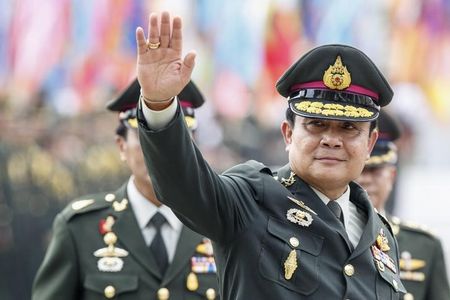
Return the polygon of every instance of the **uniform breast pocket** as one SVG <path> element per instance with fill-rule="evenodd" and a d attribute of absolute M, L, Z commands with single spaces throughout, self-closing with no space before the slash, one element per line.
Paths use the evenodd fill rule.
<path fill-rule="evenodd" d="M 263 277 L 294 291 L 304 295 L 310 295 L 318 289 L 319 285 L 319 255 L 321 251 L 323 243 L 323 237 L 317 235 L 303 230 L 297 229 L 291 225 L 271 217 L 268 222 L 267 229 L 267 235 L 263 243 L 259 259 L 259 271 Z"/>
<path fill-rule="evenodd" d="M 89 295 L 93 295 L 93 299 L 98 299 L 100 293 L 105 298 L 112 299 L 116 299 L 119 295 L 135 291 L 138 289 L 138 279 L 137 275 L 115 274 L 105 273 L 100 274 L 88 274 L 85 279 L 84 284 L 84 288 L 88 291 L 90 291 L 85 294 Z M 88 299 L 90 297 L 85 297 Z"/>

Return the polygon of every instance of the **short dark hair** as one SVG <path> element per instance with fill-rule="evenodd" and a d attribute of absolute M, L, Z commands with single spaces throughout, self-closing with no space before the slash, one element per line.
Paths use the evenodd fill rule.
<path fill-rule="evenodd" d="M 290 123 L 291 127 L 294 127 L 296 114 L 294 114 L 292 110 L 288 107 L 286 110 L 285 116 L 287 121 Z M 370 131 L 368 132 L 372 133 L 377 126 L 378 124 L 378 119 L 376 119 L 370 122 Z"/>

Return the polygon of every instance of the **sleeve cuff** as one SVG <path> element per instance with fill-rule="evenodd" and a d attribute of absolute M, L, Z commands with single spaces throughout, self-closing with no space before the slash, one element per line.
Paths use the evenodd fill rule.
<path fill-rule="evenodd" d="M 162 110 L 158 111 L 152 110 L 146 106 L 142 99 L 140 99 L 141 103 L 142 111 L 146 122 L 149 129 L 156 130 L 162 129 L 167 126 L 174 117 L 176 113 L 178 104 L 178 100 L 176 96 L 173 102 L 166 108 Z"/>

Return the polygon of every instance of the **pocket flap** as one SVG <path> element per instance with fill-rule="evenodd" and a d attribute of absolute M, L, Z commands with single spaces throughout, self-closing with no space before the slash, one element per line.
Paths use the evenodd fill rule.
<path fill-rule="evenodd" d="M 299 227 L 296 231 L 291 224 L 287 224 L 283 222 L 272 217 L 270 217 L 268 223 L 268 229 L 269 233 L 285 242 L 285 243 L 290 244 L 290 239 L 294 237 L 298 239 L 300 245 L 296 248 L 309 253 L 315 256 L 319 255 L 321 251 L 323 243 L 324 238 L 311 232 L 306 233 L 308 234 L 303 234 Z"/>
<path fill-rule="evenodd" d="M 84 284 L 84 288 L 103 294 L 106 287 L 109 286 L 114 286 L 116 294 L 120 294 L 126 292 L 137 290 L 138 286 L 138 276 L 136 275 L 117 274 L 117 273 L 112 274 L 108 273 L 103 274 L 88 274 L 85 279 Z"/>

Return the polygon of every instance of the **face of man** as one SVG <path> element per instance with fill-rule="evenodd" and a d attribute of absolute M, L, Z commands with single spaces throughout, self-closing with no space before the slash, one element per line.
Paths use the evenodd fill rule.
<path fill-rule="evenodd" d="M 294 172 L 309 184 L 316 188 L 331 198 L 338 197 L 344 192 L 348 183 L 359 176 L 378 136 L 376 131 L 370 132 L 370 122 L 339 121 L 319 119 L 296 116 L 294 127 L 285 120 L 282 124 L 281 128 L 289 155 L 290 166 Z"/>
<path fill-rule="evenodd" d="M 126 138 L 119 136 L 116 137 L 116 142 L 119 148 L 120 156 L 122 161 L 125 161 L 134 176 L 134 181 L 137 188 L 144 196 L 156 205 L 160 206 L 160 202 L 156 198 L 153 188 L 152 183 L 145 164 L 143 154 L 139 140 L 138 134 L 137 130 L 131 129 L 127 129 L 127 134 Z"/>
<path fill-rule="evenodd" d="M 356 181 L 367 191 L 374 207 L 381 211 L 383 210 L 386 202 L 392 189 L 395 180 L 396 174 L 396 167 L 392 165 L 386 165 L 388 164 L 376 167 L 365 168 L 360 176 Z"/>

